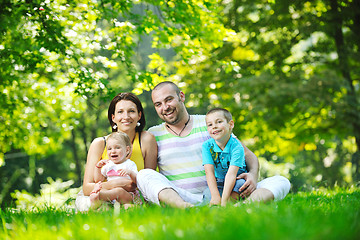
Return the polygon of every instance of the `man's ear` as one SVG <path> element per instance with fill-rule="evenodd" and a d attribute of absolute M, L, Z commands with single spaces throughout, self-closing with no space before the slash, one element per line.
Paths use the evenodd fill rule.
<path fill-rule="evenodd" d="M 185 102 L 185 95 L 181 90 L 179 94 L 180 101 Z"/>

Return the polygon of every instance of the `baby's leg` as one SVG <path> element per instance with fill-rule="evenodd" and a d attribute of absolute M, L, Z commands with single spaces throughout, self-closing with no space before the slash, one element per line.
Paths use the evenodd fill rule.
<path fill-rule="evenodd" d="M 110 190 L 108 190 L 104 189 L 100 190 L 100 194 L 99 198 L 102 200 L 109 201 L 115 200 L 121 204 L 128 203 L 132 202 L 132 195 L 121 187 L 117 187 L 119 188 L 114 188 Z"/>

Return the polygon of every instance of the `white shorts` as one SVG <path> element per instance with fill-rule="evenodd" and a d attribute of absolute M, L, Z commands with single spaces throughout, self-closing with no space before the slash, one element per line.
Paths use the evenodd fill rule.
<path fill-rule="evenodd" d="M 201 204 L 203 198 L 203 194 L 193 194 L 187 191 L 177 187 L 173 184 L 163 175 L 151 169 L 144 169 L 139 171 L 137 175 L 137 185 L 146 200 L 159 205 L 159 201 L 158 196 L 161 190 L 169 188 L 174 189 L 180 196 L 184 201 L 197 205 Z M 257 183 L 257 188 L 263 188 L 267 189 L 273 193 L 275 201 L 282 200 L 288 193 L 290 189 L 290 184 L 289 180 L 284 177 L 280 176 L 274 176 L 265 179 Z"/>
<path fill-rule="evenodd" d="M 274 196 L 274 201 L 278 201 L 284 199 L 289 192 L 291 186 L 290 181 L 286 178 L 282 176 L 278 175 L 275 176 L 266 178 L 261 181 L 257 183 L 257 189 L 262 188 L 266 189 L 272 192 Z"/>
<path fill-rule="evenodd" d="M 173 184 L 163 175 L 151 169 L 143 169 L 138 172 L 137 177 L 137 185 L 143 196 L 147 201 L 160 205 L 158 195 L 161 190 L 169 188 L 174 189 L 180 196 L 183 200 L 189 203 L 196 205 L 201 203 L 203 198 L 202 194 L 194 194 L 182 189 L 177 187 Z"/>

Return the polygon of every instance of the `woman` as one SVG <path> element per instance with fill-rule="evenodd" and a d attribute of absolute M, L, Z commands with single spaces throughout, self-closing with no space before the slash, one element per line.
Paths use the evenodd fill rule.
<path fill-rule="evenodd" d="M 109 106 L 108 113 L 108 118 L 113 132 L 120 131 L 126 133 L 129 137 L 132 143 L 132 151 L 130 159 L 135 162 L 139 170 L 146 168 L 156 169 L 157 163 L 157 144 L 154 136 L 150 133 L 143 130 L 145 126 L 145 118 L 142 105 L 138 97 L 131 93 L 120 93 L 114 97 Z M 90 199 L 88 197 L 93 190 L 95 185 L 94 178 L 94 170 L 96 163 L 101 159 L 107 159 L 106 146 L 106 137 L 100 137 L 93 140 L 89 149 L 83 182 L 83 191 L 79 193 L 75 203 L 78 210 L 85 211 L 89 209 L 91 205 Z M 120 179 L 107 182 L 101 183 L 101 188 L 110 189 L 117 187 L 121 187 L 128 191 L 133 191 L 136 187 L 132 182 L 132 180 L 124 179 Z"/>

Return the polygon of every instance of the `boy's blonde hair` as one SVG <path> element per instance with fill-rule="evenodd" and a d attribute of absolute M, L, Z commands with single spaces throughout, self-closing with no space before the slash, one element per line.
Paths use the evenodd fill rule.
<path fill-rule="evenodd" d="M 129 147 L 131 147 L 131 144 L 130 139 L 126 133 L 120 132 L 114 132 L 110 134 L 107 139 L 108 140 L 112 139 L 116 140 Z"/>
<path fill-rule="evenodd" d="M 206 116 L 212 113 L 218 112 L 222 112 L 224 116 L 224 117 L 227 121 L 228 122 L 232 120 L 232 114 L 227 110 L 223 108 L 214 108 L 210 110 L 209 110 L 206 115 Z"/>

